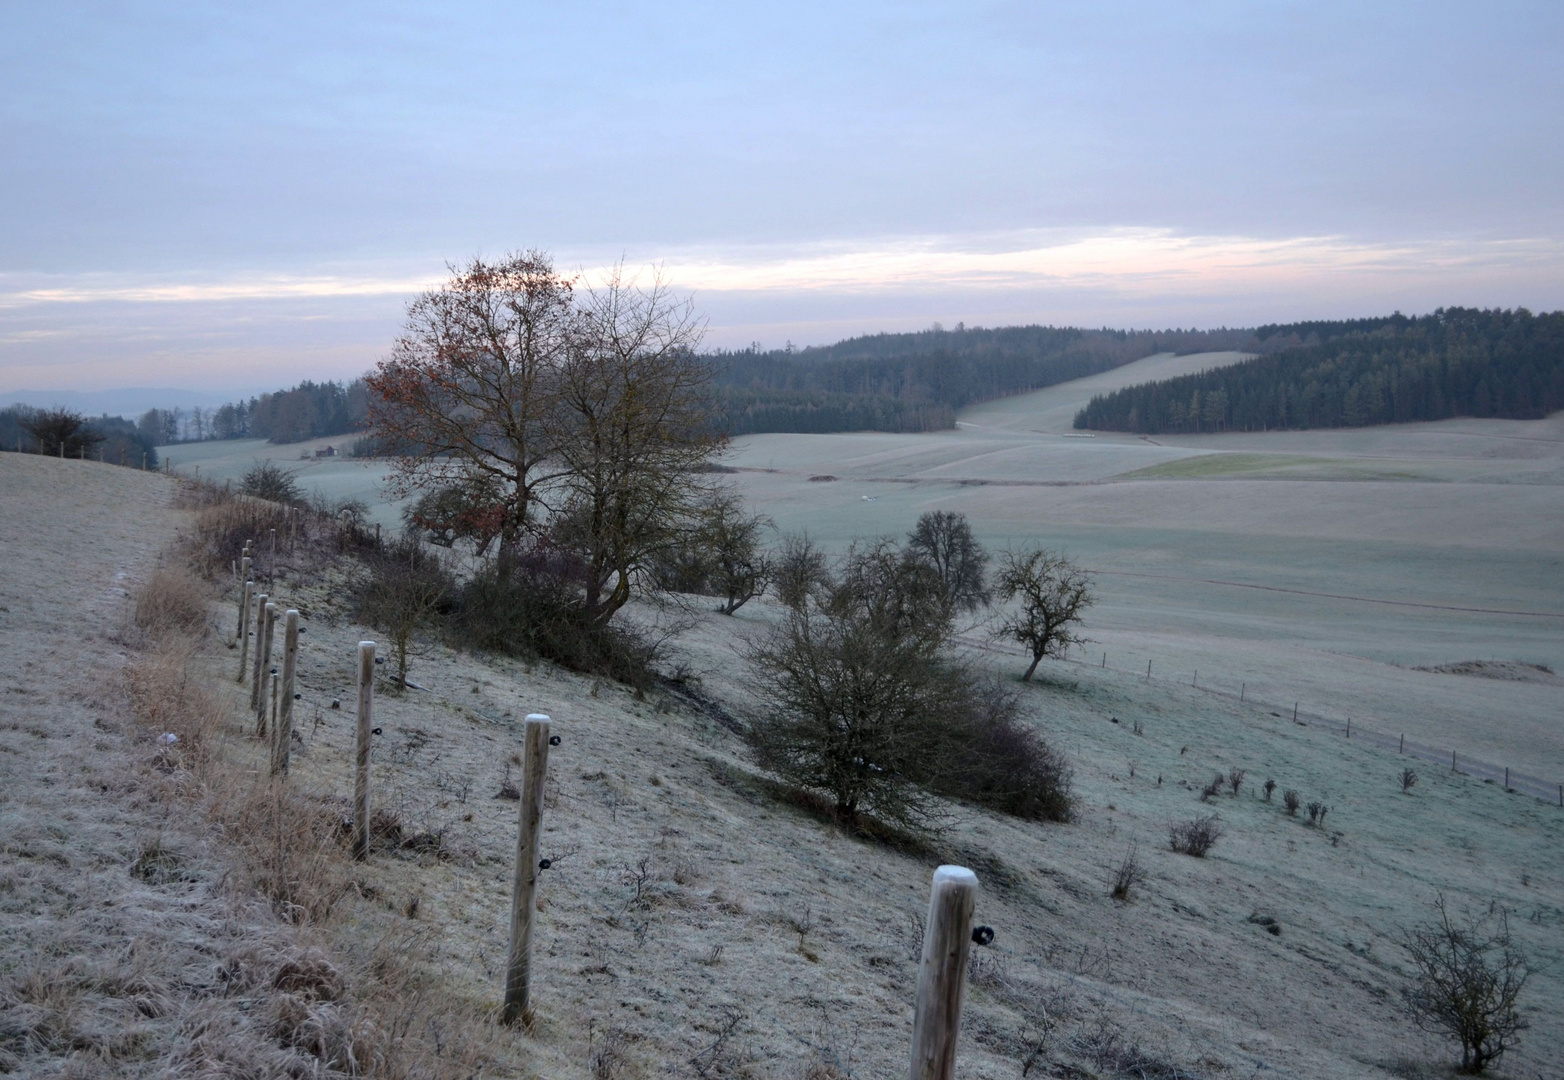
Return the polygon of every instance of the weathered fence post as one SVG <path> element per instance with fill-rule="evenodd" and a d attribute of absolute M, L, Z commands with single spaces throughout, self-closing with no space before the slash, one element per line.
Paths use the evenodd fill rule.
<path fill-rule="evenodd" d="M 1506 790 L 1510 788 L 1509 775 L 1510 771 L 1509 767 L 1505 767 L 1504 776 L 1504 786 Z"/>
<path fill-rule="evenodd" d="M 246 629 L 248 597 L 245 593 L 243 587 L 250 577 L 251 562 L 247 554 L 242 556 L 240 561 L 239 582 L 241 586 L 241 596 L 238 617 L 238 627 L 236 631 L 236 637 L 243 635 Z"/>
<path fill-rule="evenodd" d="M 299 612 L 295 609 L 288 609 L 285 614 L 285 627 L 279 710 L 275 718 L 271 772 L 275 775 L 288 773 L 291 745 L 295 674 L 299 635 Z"/>
<path fill-rule="evenodd" d="M 376 644 L 372 641 L 360 641 L 358 648 L 358 700 L 354 810 L 353 857 L 361 862 L 368 858 L 370 844 L 370 746 L 372 735 L 373 689 Z"/>
<path fill-rule="evenodd" d="M 1452 771 L 1453 773 L 1458 771 L 1457 766 L 1457 760 L 1456 751 L 1452 750 Z"/>
<path fill-rule="evenodd" d="M 1192 680 L 1192 687 L 1198 687 L 1198 669 L 1194 669 Z"/>
<path fill-rule="evenodd" d="M 260 671 L 263 675 L 271 671 L 271 657 L 276 609 L 276 603 L 269 601 L 264 604 L 263 617 L 264 624 L 261 636 L 257 643 L 257 647 L 260 660 Z M 265 736 L 267 729 L 267 704 L 264 687 L 261 688 L 260 695 L 257 736 Z"/>
<path fill-rule="evenodd" d="M 1245 698 L 1246 686 L 1246 682 L 1242 682 L 1241 685 L 1240 702 L 1243 703 Z"/>
<path fill-rule="evenodd" d="M 240 655 L 237 680 L 241 686 L 244 682 L 248 665 L 249 645 L 249 615 L 254 583 L 246 576 L 242 586 L 239 635 Z M 249 559 L 245 558 L 245 563 L 249 564 Z"/>
<path fill-rule="evenodd" d="M 1398 753 L 1404 754 L 1404 748 L 1405 738 L 1404 733 L 1400 735 L 1398 750 Z"/>
<path fill-rule="evenodd" d="M 261 592 L 255 597 L 255 638 L 251 690 L 251 708 L 253 712 L 259 709 L 261 700 L 263 668 L 261 649 L 265 628 L 265 610 L 269 598 L 267 593 Z"/>
<path fill-rule="evenodd" d="M 1299 703 L 1295 700 L 1295 705 L 1293 713 L 1293 721 L 1296 722 L 1297 721 L 1298 707 Z"/>
<path fill-rule="evenodd" d="M 1346 738 L 1351 739 L 1351 720 L 1349 716 L 1346 721 Z"/>
<path fill-rule="evenodd" d="M 1148 659 L 1147 671 L 1146 676 L 1148 682 L 1151 676 L 1152 665 L 1152 661 Z"/>
<path fill-rule="evenodd" d="M 275 575 L 277 555 L 277 531 L 275 527 L 270 528 L 271 550 L 271 557 L 269 571 L 269 581 L 271 585 L 275 586 Z"/>
<path fill-rule="evenodd" d="M 536 886 L 539 872 L 539 838 L 549 744 L 550 718 L 541 714 L 531 714 L 526 719 L 522 790 L 520 803 L 516 862 L 513 889 L 510 942 L 502 1019 L 506 1023 L 531 1023 L 530 973 Z"/>
<path fill-rule="evenodd" d="M 273 744 L 270 756 L 275 760 L 275 734 L 277 726 L 279 682 L 279 674 L 275 668 L 270 668 L 268 680 L 270 700 L 269 710 L 270 722 L 270 731 Z M 260 734 L 265 736 L 268 731 L 266 719 L 263 717 Z"/>
<path fill-rule="evenodd" d="M 950 1080 L 953 1076 L 971 938 L 971 924 L 978 884 L 975 874 L 965 867 L 944 865 L 937 868 L 933 877 L 916 993 L 910 1076 L 911 1080 Z"/>

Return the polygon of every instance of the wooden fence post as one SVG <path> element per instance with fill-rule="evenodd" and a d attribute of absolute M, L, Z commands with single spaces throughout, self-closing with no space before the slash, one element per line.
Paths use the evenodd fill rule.
<path fill-rule="evenodd" d="M 550 718 L 542 714 L 529 714 L 526 719 L 522 793 L 520 803 L 516 862 L 513 889 L 510 942 L 502 1019 L 506 1024 L 531 1021 L 530 992 L 530 972 L 536 887 L 539 871 L 539 838 L 549 744 Z"/>
<path fill-rule="evenodd" d="M 261 651 L 265 627 L 265 609 L 269 598 L 267 593 L 261 592 L 255 598 L 255 640 L 251 688 L 251 708 L 253 713 L 260 707 L 263 672 Z"/>
<path fill-rule="evenodd" d="M 269 601 L 264 604 L 263 615 L 263 628 L 261 636 L 257 643 L 257 648 L 260 661 L 260 671 L 262 678 L 271 672 L 271 657 L 276 609 L 276 603 Z M 267 708 L 266 691 L 263 683 L 259 693 L 259 702 L 257 736 L 264 736 L 267 731 Z"/>
<path fill-rule="evenodd" d="M 1295 707 L 1293 713 L 1293 721 L 1296 722 L 1297 721 L 1298 707 L 1299 703 L 1295 700 Z"/>
<path fill-rule="evenodd" d="M 978 884 L 975 874 L 965 867 L 944 865 L 936 869 L 933 878 L 916 993 L 910 1076 L 911 1080 L 950 1080 L 953 1076 L 971 938 L 971 924 Z"/>
<path fill-rule="evenodd" d="M 1452 773 L 1457 772 L 1457 762 L 1456 751 L 1452 750 Z"/>
<path fill-rule="evenodd" d="M 1346 738 L 1350 739 L 1351 735 L 1351 721 L 1349 716 L 1346 721 Z"/>
<path fill-rule="evenodd" d="M 1148 682 L 1151 676 L 1152 665 L 1152 661 L 1148 659 L 1147 671 L 1146 676 Z"/>
<path fill-rule="evenodd" d="M 1404 733 L 1400 735 L 1398 750 L 1398 753 L 1404 754 L 1404 748 L 1405 738 Z"/>
<path fill-rule="evenodd" d="M 243 555 L 240 561 L 239 582 L 241 586 L 241 596 L 238 617 L 238 627 L 236 631 L 236 637 L 242 636 L 246 630 L 248 596 L 244 593 L 244 585 L 250 578 L 251 561 L 247 555 Z"/>
<path fill-rule="evenodd" d="M 295 609 L 288 609 L 285 614 L 285 629 L 280 694 L 280 706 L 276 715 L 273 734 L 271 771 L 273 775 L 288 773 L 291 745 L 295 674 L 299 637 L 299 612 Z"/>
<path fill-rule="evenodd" d="M 240 655 L 237 680 L 240 685 L 244 684 L 248 665 L 249 645 L 249 616 L 254 584 L 247 576 L 242 585 L 239 634 Z M 245 563 L 249 564 L 249 559 L 245 558 Z"/>
<path fill-rule="evenodd" d="M 1243 703 L 1245 698 L 1246 686 L 1246 682 L 1241 683 L 1240 703 Z"/>
<path fill-rule="evenodd" d="M 271 552 L 271 557 L 269 571 L 269 582 L 273 587 L 275 584 L 275 576 L 277 553 L 277 531 L 275 527 L 270 528 Z"/>
<path fill-rule="evenodd" d="M 275 734 L 277 726 L 279 683 L 279 675 L 276 669 L 272 668 L 269 672 L 268 681 L 270 701 L 269 708 L 269 716 L 270 728 L 267 727 L 267 719 L 263 717 L 260 734 L 265 736 L 269 731 L 273 744 L 270 755 L 275 759 Z"/>
<path fill-rule="evenodd" d="M 367 860 L 370 844 L 370 746 L 372 735 L 373 689 L 376 644 L 372 641 L 360 641 L 358 648 L 358 700 L 354 810 L 353 857 L 360 861 Z"/>

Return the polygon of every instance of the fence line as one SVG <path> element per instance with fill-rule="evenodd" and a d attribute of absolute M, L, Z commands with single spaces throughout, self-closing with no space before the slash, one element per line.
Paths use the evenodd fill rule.
<path fill-rule="evenodd" d="M 1535 776 L 1448 748 L 1441 748 L 1409 739 L 1403 733 L 1391 734 L 1368 727 L 1352 717 L 1340 722 L 1300 709 L 1301 699 L 1290 706 L 1263 701 L 1250 695 L 1245 681 L 1239 695 L 1198 682 L 1198 676 L 1186 680 L 1182 674 L 1166 677 L 1152 673 L 1152 661 L 1148 659 L 1147 670 L 1121 668 L 1108 663 L 1108 653 L 1102 653 L 1100 661 L 1084 651 L 1081 659 L 1066 658 L 1065 662 L 1084 667 L 1132 675 L 1142 681 L 1174 682 L 1184 687 L 1268 710 L 1278 710 L 1282 719 L 1291 719 L 1300 725 L 1325 730 L 1427 762 L 1450 766 L 1452 771 L 1501 784 L 1507 788 L 1564 807 L 1564 783 Z M 962 645 L 1012 656 L 1014 652 L 969 636 L 957 636 Z"/>
<path fill-rule="evenodd" d="M 1320 729 L 1421 760 L 1439 764 L 1450 764 L 1452 771 L 1503 784 L 1508 788 L 1564 807 L 1564 784 L 1531 775 L 1448 748 L 1441 748 L 1409 739 L 1403 734 L 1391 734 L 1365 726 L 1360 721 L 1350 718 L 1338 723 L 1322 715 L 1301 710 L 1295 701 L 1291 717 L 1300 725 Z M 1141 679 L 1164 681 L 1161 677 L 1114 667 L 1106 662 L 1106 655 L 1100 664 L 1077 660 L 1069 662 L 1132 674 Z M 1206 693 L 1238 700 L 1231 692 L 1191 682 L 1185 686 Z M 1246 682 L 1244 688 L 1244 704 L 1277 709 L 1286 708 L 1248 696 Z M 1175 679 L 1183 685 L 1182 675 Z M 1282 718 L 1287 719 L 1289 714 L 1282 712 Z"/>

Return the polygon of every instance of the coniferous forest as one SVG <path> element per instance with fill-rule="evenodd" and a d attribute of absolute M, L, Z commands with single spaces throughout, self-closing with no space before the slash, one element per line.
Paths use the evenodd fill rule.
<path fill-rule="evenodd" d="M 1186 353 L 1246 347 L 1252 343 L 1252 330 L 1120 331 L 1035 326 L 972 329 L 959 324 L 951 330 L 940 328 L 911 333 L 885 333 L 849 339 L 832 345 L 801 349 L 724 351 L 711 354 L 719 401 L 731 435 L 772 432 L 927 431 L 953 427 L 955 412 L 970 403 L 1036 389 L 1104 371 L 1164 350 Z"/>
<path fill-rule="evenodd" d="M 1533 419 L 1564 408 L 1564 313 L 1450 308 L 1425 316 L 1267 326 L 1254 331 L 1262 356 L 1240 364 L 1192 375 L 1130 387 L 1095 398 L 1076 416 L 1075 428 L 1124 431 L 1148 434 L 1363 426 L 1464 416 Z"/>

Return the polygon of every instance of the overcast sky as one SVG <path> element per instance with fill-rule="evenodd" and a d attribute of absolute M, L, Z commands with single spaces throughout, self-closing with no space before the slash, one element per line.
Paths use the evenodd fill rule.
<path fill-rule="evenodd" d="M 1564 3 L 1041 3 L 535 4 L 507 3 L 245 5 L 42 3 L 0 7 L 0 390 L 158 385 L 230 390 L 358 374 L 386 351 L 407 300 L 455 261 L 535 246 L 588 273 L 613 261 L 659 266 L 708 315 L 712 345 L 814 343 L 878 329 L 1027 322 L 1145 327 L 1233 325 L 1458 305 L 1564 308 Z"/>

